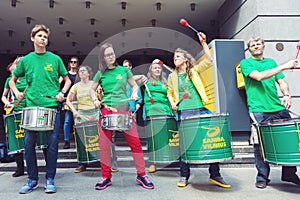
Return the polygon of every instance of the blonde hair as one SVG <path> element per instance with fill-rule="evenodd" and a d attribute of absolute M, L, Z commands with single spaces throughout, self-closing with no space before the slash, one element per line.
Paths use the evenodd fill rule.
<path fill-rule="evenodd" d="M 264 40 L 263 39 L 259 37 L 254 37 L 256 38 L 250 38 L 247 43 L 248 48 L 249 48 L 251 43 L 254 42 L 261 41 L 264 46 Z"/>
<path fill-rule="evenodd" d="M 162 66 L 160 64 L 156 63 L 152 63 L 149 68 L 147 75 L 147 76 L 150 82 L 151 81 L 153 83 L 154 83 L 156 79 L 155 78 L 152 72 L 152 67 L 155 65 L 159 65 L 162 69 Z M 163 75 L 163 70 L 162 70 L 160 75 L 159 78 L 160 81 L 163 82 L 164 86 L 165 85 L 167 84 L 167 80 L 166 79 Z"/>

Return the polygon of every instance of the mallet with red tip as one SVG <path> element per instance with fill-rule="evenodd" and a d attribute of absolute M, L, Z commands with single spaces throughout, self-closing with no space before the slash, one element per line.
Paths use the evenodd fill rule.
<path fill-rule="evenodd" d="M 194 31 L 194 32 L 198 33 L 200 31 L 198 31 L 190 25 L 188 24 L 190 23 L 186 22 L 188 21 L 182 18 L 181 20 L 180 18 L 180 24 L 184 26 L 188 27 Z"/>

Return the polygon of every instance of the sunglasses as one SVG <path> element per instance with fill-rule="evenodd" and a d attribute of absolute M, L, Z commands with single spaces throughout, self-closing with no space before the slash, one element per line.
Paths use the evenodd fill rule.
<path fill-rule="evenodd" d="M 70 61 L 70 63 L 74 63 L 75 64 L 79 62 L 75 61 Z"/>

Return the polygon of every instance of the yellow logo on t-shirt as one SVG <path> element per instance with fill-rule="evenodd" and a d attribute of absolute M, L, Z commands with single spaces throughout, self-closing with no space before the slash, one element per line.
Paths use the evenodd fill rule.
<path fill-rule="evenodd" d="M 119 73 L 116 77 L 116 79 L 122 79 L 122 75 L 120 74 Z"/>
<path fill-rule="evenodd" d="M 47 64 L 44 68 L 45 70 L 53 72 L 51 71 L 53 71 L 52 64 Z"/>

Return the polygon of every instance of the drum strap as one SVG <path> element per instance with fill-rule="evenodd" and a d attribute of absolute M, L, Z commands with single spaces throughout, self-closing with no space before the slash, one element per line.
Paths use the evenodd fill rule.
<path fill-rule="evenodd" d="M 253 127 L 255 130 L 250 129 L 252 130 L 251 133 L 252 135 L 253 133 L 252 137 L 253 137 L 255 141 L 255 137 L 258 137 L 259 143 L 260 147 L 261 145 L 261 151 L 263 152 L 261 152 L 264 159 L 265 160 L 266 160 L 265 153 L 264 154 L 264 149 L 262 141 L 262 138 L 259 126 L 257 121 L 253 113 L 251 113 L 249 114 L 252 121 L 253 121 L 252 125 L 255 127 Z"/>

